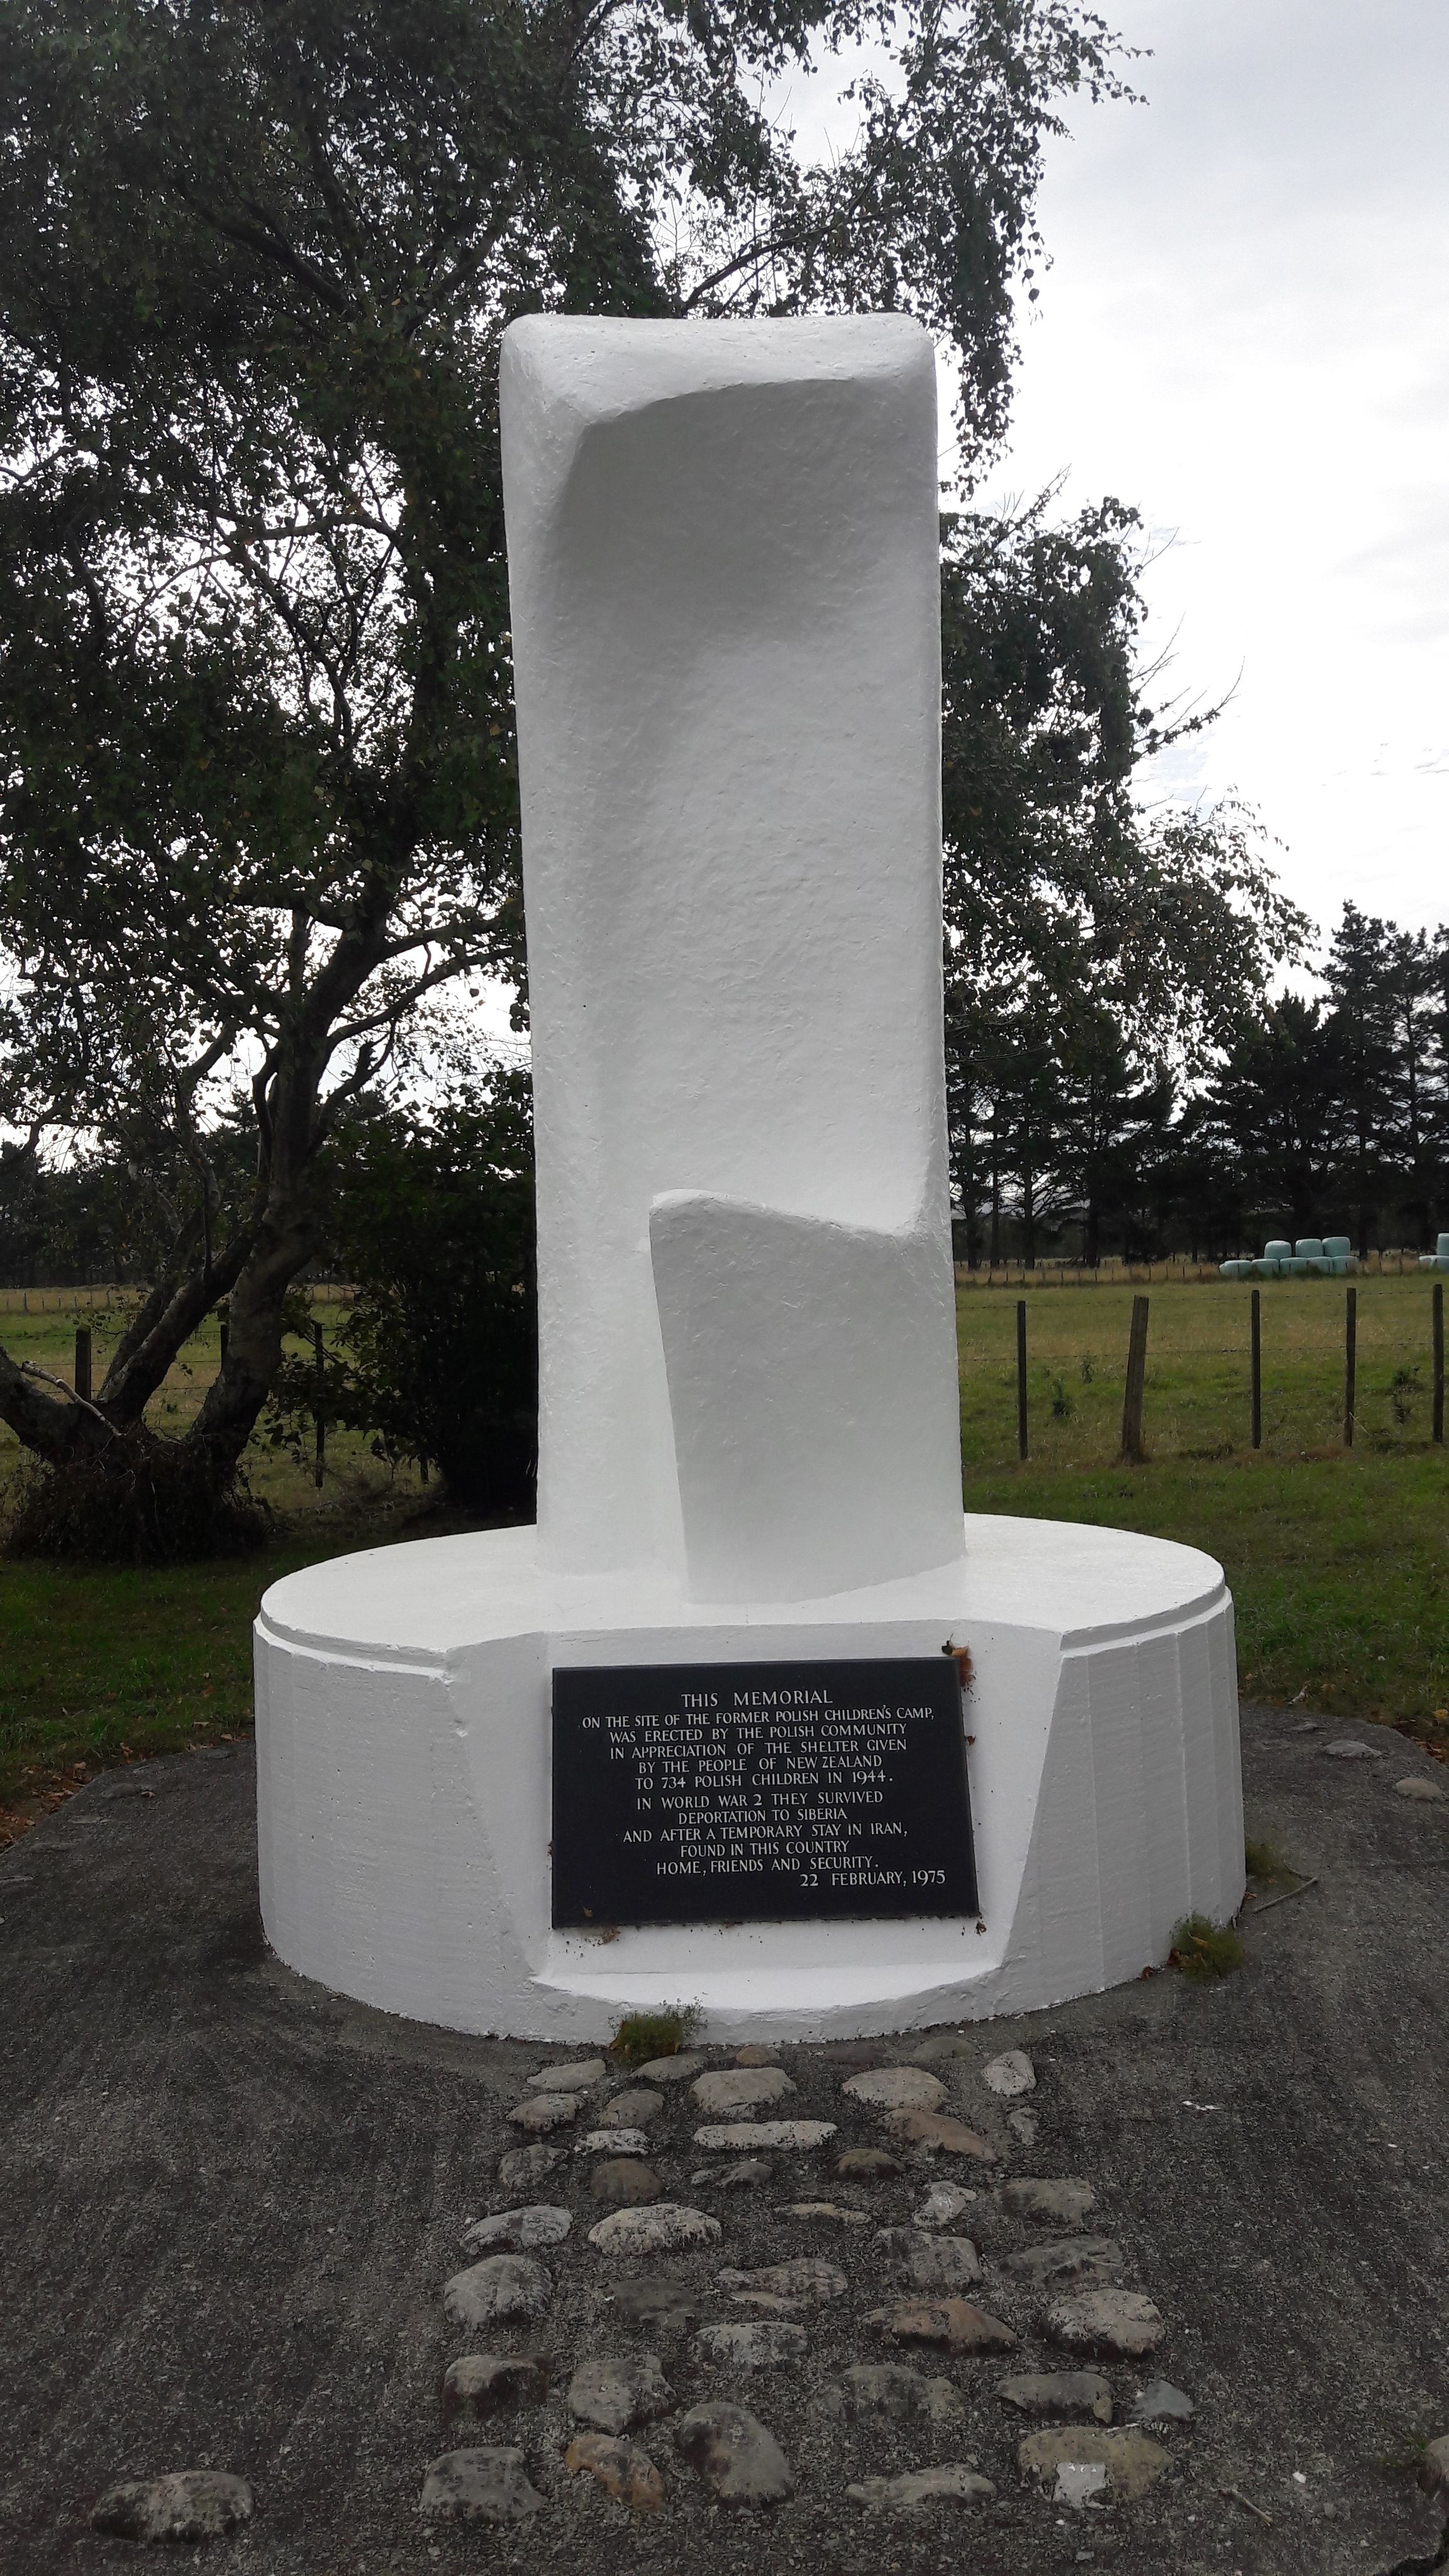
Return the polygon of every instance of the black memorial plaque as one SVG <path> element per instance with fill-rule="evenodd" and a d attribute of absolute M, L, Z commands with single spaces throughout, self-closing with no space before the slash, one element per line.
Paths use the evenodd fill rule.
<path fill-rule="evenodd" d="M 977 1912 L 960 1690 L 954 1659 L 943 1656 L 892 1660 L 556 1669 L 553 1678 L 553 1918 L 554 1926 L 967 1915 Z"/>

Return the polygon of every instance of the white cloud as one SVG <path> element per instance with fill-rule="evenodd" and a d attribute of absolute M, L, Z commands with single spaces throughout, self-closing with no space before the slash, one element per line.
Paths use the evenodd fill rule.
<path fill-rule="evenodd" d="M 1159 772 L 1158 787 L 1176 794 L 1239 788 L 1282 841 L 1288 890 L 1326 922 L 1346 896 L 1412 923 L 1449 916 L 1449 500 L 1444 469 L 1449 388 L 1449 166 L 1442 107 L 1449 90 L 1449 10 L 1435 0 L 1124 0 L 1114 14 L 1128 41 L 1155 49 L 1132 74 L 1149 105 L 1073 110 L 1074 140 L 1051 148 L 1041 216 L 1054 261 L 1039 307 L 1025 319 L 1013 437 L 988 490 L 1034 490 L 1066 468 L 1066 505 L 1110 491 L 1139 506 L 1150 528 L 1177 531 L 1147 579 L 1158 638 L 1176 636 L 1172 683 L 1210 698 L 1237 684 L 1214 733 Z"/>

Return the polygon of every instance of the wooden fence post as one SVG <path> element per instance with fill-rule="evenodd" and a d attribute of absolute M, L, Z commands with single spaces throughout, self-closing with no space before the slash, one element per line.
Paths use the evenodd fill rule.
<path fill-rule="evenodd" d="M 1345 1447 L 1352 1447 L 1354 1440 L 1356 1401 L 1356 1289 L 1350 1285 L 1346 1293 L 1343 1443 Z"/>
<path fill-rule="evenodd" d="M 1433 1407 L 1432 1412 L 1432 1439 L 1438 1445 L 1444 1444 L 1444 1397 L 1445 1375 L 1444 1344 L 1444 1289 L 1442 1281 L 1433 1285 L 1432 1300 Z"/>
<path fill-rule="evenodd" d="M 1133 1298 L 1122 1425 L 1122 1456 L 1124 1461 L 1135 1464 L 1143 1462 L 1143 1414 L 1149 1299 L 1144 1294 Z"/>
<path fill-rule="evenodd" d="M 75 1335 L 74 1385 L 76 1395 L 89 1402 L 92 1397 L 92 1334 L 89 1326 L 78 1326 Z"/>
<path fill-rule="evenodd" d="M 1027 1376 L 1027 1305 L 1025 1299 L 1017 1303 L 1016 1322 L 1017 1393 L 1017 1425 L 1019 1458 L 1024 1461 L 1028 1458 L 1029 1438 Z"/>
<path fill-rule="evenodd" d="M 1254 1450 L 1260 1449 L 1262 1444 L 1261 1365 L 1261 1292 L 1255 1288 L 1251 1293 L 1251 1444 Z"/>
<path fill-rule="evenodd" d="M 318 1322 L 312 1326 L 315 1357 L 315 1453 L 314 1482 L 319 1492 L 323 1485 L 325 1469 L 325 1359 L 323 1326 Z"/>

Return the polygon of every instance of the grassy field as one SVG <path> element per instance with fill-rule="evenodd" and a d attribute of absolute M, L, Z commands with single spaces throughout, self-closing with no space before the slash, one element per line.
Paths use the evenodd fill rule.
<path fill-rule="evenodd" d="M 288 1451 L 254 1439 L 245 1464 L 251 1489 L 289 1519 L 321 1512 L 329 1522 L 340 1511 L 354 1515 L 380 1502 L 408 1500 L 419 1490 L 411 1471 L 392 1472 L 372 1456 L 364 1436 L 344 1433 L 331 1435 L 321 1498 L 314 1484 L 310 1457 L 300 1464 Z M 92 1331 L 94 1385 L 98 1388 L 131 1311 L 124 1296 L 106 1298 L 94 1291 L 0 1291 L 0 1340 L 13 1359 L 34 1364 L 70 1385 L 73 1379 L 76 1326 L 83 1323 Z M 147 1412 L 157 1430 L 180 1437 L 194 1417 L 219 1364 L 218 1322 L 212 1315 L 199 1334 L 187 1343 Z M 23 1454 L 12 1433 L 0 1423 L 0 1514 L 15 1476 L 23 1471 Z M 312 1313 L 330 1339 L 345 1311 L 334 1298 L 313 1300 Z"/>
<path fill-rule="evenodd" d="M 1223 1284 L 1153 1284 L 1146 1400 L 1147 1464 L 1117 1466 L 1131 1285 L 963 1289 L 958 1301 L 967 1507 L 1120 1525 L 1199 1545 L 1224 1562 L 1237 1602 L 1243 1688 L 1259 1696 L 1396 1722 L 1449 1753 L 1449 1453 L 1429 1444 L 1429 1281 L 1415 1276 L 1363 1279 L 1358 1286 L 1358 1437 L 1351 1455 L 1341 1450 L 1343 1293 L 1337 1282 L 1270 1282 L 1263 1287 L 1264 1449 L 1248 1449 L 1248 1290 Z M 337 1444 L 320 1502 L 309 1476 L 281 1452 L 254 1450 L 249 1472 L 279 1513 L 276 1543 L 256 1560 L 163 1572 L 79 1571 L 0 1563 L 0 1799 L 58 1795 L 72 1769 L 233 1734 L 249 1722 L 249 1620 L 262 1590 L 281 1572 L 352 1547 L 461 1523 L 417 1518 L 422 1499 L 412 1478 L 391 1478 L 358 1440 Z M 63 1313 L 0 1316 L 7 1348 L 69 1377 L 75 1308 Z M 215 1326 L 187 1350 L 153 1409 L 160 1428 L 180 1430 L 199 1401 L 216 1359 Z M 1018 1294 L 1027 1301 L 1032 1456 L 1016 1460 L 1015 1318 Z M 92 1314 L 98 1372 L 122 1317 Z M 0 1430 L 0 1491 L 18 1461 L 14 1442 Z"/>

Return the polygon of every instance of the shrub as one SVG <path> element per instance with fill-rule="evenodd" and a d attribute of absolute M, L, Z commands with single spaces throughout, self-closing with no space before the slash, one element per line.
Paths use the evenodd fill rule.
<path fill-rule="evenodd" d="M 372 1435 L 376 1454 L 438 1468 L 456 1500 L 479 1513 L 532 1513 L 537 1435 L 537 1324 L 530 1094 L 527 1074 L 507 1071 L 454 1092 L 429 1118 L 405 1111 L 381 1112 L 339 1137 L 331 1171 L 330 1252 L 359 1291 L 327 1362 L 321 1389 L 325 1419 Z M 315 1360 L 289 1358 L 278 1383 L 268 1427 L 274 1440 L 298 1444 L 319 1403 Z"/>

